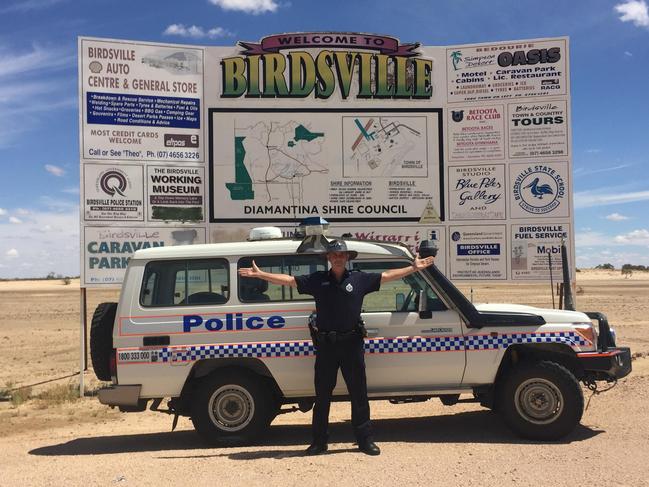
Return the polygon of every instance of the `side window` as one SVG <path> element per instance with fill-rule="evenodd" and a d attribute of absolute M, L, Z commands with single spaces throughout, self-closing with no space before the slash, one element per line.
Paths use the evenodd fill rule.
<path fill-rule="evenodd" d="M 418 308 L 420 291 L 424 289 L 428 302 L 428 309 L 434 311 L 446 310 L 447 308 L 430 286 L 418 272 L 400 279 L 381 284 L 380 290 L 365 296 L 363 306 L 363 312 L 415 312 Z M 353 261 L 353 268 L 367 272 L 381 273 L 386 270 L 405 267 L 411 264 L 403 261 L 391 262 L 373 262 Z"/>
<path fill-rule="evenodd" d="M 289 256 L 258 256 L 241 258 L 238 263 L 238 268 L 251 267 L 253 259 L 260 269 L 267 272 L 285 274 L 296 276 L 308 274 L 318 271 L 323 271 L 327 269 L 326 257 L 319 255 L 291 255 Z M 309 300 L 313 298 L 309 295 L 300 294 L 295 287 L 276 285 L 257 278 L 238 277 L 238 293 L 240 301 L 247 302 L 292 301 Z"/>
<path fill-rule="evenodd" d="M 201 259 L 199 260 L 167 261 L 149 262 L 146 267 L 140 299 L 141 305 L 147 307 L 222 304 L 229 300 L 229 265 L 227 260 L 221 259 Z"/>

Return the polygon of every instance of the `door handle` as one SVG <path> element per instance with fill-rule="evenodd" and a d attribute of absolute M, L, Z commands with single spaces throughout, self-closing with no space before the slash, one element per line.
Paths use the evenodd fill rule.
<path fill-rule="evenodd" d="M 370 337 L 375 337 L 379 335 L 379 329 L 377 328 L 366 328 L 367 336 Z"/>

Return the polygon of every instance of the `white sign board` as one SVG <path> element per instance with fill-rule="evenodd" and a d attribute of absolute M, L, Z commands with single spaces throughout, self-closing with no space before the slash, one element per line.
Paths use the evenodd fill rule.
<path fill-rule="evenodd" d="M 87 286 L 119 283 L 125 264 L 140 240 L 130 240 L 131 232 L 142 232 L 144 245 L 246 240 L 250 227 L 277 225 L 288 235 L 304 216 L 322 216 L 330 222 L 333 234 L 350 233 L 356 238 L 403 243 L 415 251 L 421 239 L 434 237 L 440 250 L 435 264 L 451 279 L 461 281 L 547 281 L 550 272 L 547 254 L 552 256 L 552 272 L 558 271 L 560 237 L 567 239 L 569 257 L 574 257 L 569 57 L 567 37 L 439 47 L 401 42 L 394 37 L 354 33 L 286 33 L 219 47 L 183 46 L 119 40 L 80 38 L 79 43 L 80 132 L 82 229 L 82 282 Z M 106 242 L 110 251 L 104 255 L 91 249 L 106 248 L 96 242 Z M 195 234 L 194 238 L 178 238 L 178 231 Z"/>

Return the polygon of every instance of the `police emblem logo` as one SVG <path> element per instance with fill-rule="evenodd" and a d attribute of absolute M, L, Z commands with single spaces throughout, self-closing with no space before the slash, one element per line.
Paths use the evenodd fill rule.
<path fill-rule="evenodd" d="M 351 283 L 348 283 L 345 288 L 347 292 L 352 292 L 353 290 L 353 285 L 352 287 Z"/>
<path fill-rule="evenodd" d="M 459 110 L 457 111 L 452 111 L 452 120 L 455 122 L 461 122 L 463 119 L 463 110 Z"/>

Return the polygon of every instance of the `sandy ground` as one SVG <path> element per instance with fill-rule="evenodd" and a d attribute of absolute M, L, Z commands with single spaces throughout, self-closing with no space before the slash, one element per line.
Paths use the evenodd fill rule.
<path fill-rule="evenodd" d="M 0 485 L 157 485 L 164 484 L 220 485 L 377 485 L 454 485 L 579 484 L 649 485 L 649 273 L 635 273 L 626 280 L 618 272 L 583 271 L 578 274 L 577 309 L 605 312 L 617 330 L 619 343 L 630 346 L 636 356 L 633 373 L 610 391 L 594 397 L 578 429 L 561 442 L 544 444 L 521 440 L 511 435 L 498 416 L 474 404 L 445 407 L 435 400 L 409 405 L 393 405 L 383 401 L 371 403 L 382 456 L 369 458 L 353 449 L 348 403 L 333 406 L 330 454 L 313 458 L 301 456 L 310 439 L 310 414 L 294 413 L 279 416 L 261 445 L 242 448 L 210 448 L 201 443 L 188 420 L 182 417 L 175 432 L 171 432 L 171 417 L 156 413 L 122 414 L 100 405 L 94 396 L 58 405 L 51 401 L 32 399 L 16 407 L 9 402 L 0 402 L 0 443 L 4 448 L 0 460 Z M 0 282 L 0 387 L 24 385 L 75 373 L 79 363 L 79 281 L 67 285 L 54 281 Z M 552 307 L 549 285 L 473 285 L 474 302 L 512 302 Z M 116 300 L 117 290 L 88 290 L 89 314 L 98 302 Z M 84 376 L 91 390 L 99 385 L 90 371 Z M 39 395 L 57 382 L 34 387 L 31 395 Z M 472 286 L 460 286 L 469 295 Z"/>

